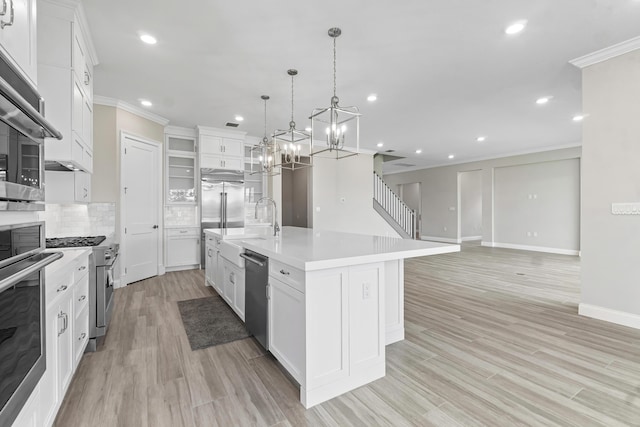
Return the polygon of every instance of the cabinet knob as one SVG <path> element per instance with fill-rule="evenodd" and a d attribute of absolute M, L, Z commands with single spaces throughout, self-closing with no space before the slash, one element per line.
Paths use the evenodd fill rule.
<path fill-rule="evenodd" d="M 83 332 L 80 336 L 79 339 L 79 341 L 81 341 L 86 337 L 86 333 Z"/>
<path fill-rule="evenodd" d="M 153 228 L 154 229 L 158 229 L 159 228 L 158 225 L 153 225 L 152 229 Z"/>
<path fill-rule="evenodd" d="M 86 299 L 86 295 L 82 295 L 78 300 L 79 301 L 84 301 Z"/>
<path fill-rule="evenodd" d="M 286 275 L 290 275 L 290 272 L 286 271 L 283 269 L 281 269 L 280 272 L 281 274 Z"/>
<path fill-rule="evenodd" d="M 59 292 L 63 292 L 67 290 L 68 288 L 68 286 L 66 285 L 64 285 L 57 289 L 58 294 Z"/>
<path fill-rule="evenodd" d="M 82 271 L 86 269 L 86 265 L 85 267 L 84 265 L 80 267 L 79 266 L 78 271 Z"/>
<path fill-rule="evenodd" d="M 86 70 L 84 73 L 84 83 L 85 85 L 89 85 L 90 81 L 90 76 L 88 72 Z"/>

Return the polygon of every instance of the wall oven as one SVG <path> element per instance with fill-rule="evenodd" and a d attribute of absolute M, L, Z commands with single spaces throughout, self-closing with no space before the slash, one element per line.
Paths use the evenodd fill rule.
<path fill-rule="evenodd" d="M 45 338 L 46 332 L 45 311 L 46 307 L 44 282 L 45 278 L 44 267 L 62 256 L 62 253 L 41 253 L 45 246 L 44 222 L 0 226 L 0 426 L 11 425 L 29 397 L 46 369 L 46 347 Z"/>
<path fill-rule="evenodd" d="M 0 210 L 44 210 L 44 164 L 43 145 L 45 137 L 62 138 L 61 134 L 44 118 L 44 101 L 37 92 L 15 69 L 0 52 Z"/>

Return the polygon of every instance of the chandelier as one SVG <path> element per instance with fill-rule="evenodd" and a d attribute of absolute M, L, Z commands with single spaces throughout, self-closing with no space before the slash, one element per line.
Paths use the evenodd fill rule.
<path fill-rule="evenodd" d="M 276 165 L 283 169 L 294 170 L 312 166 L 311 157 L 302 156 L 310 152 L 310 134 L 296 129 L 296 124 L 294 118 L 294 78 L 299 72 L 294 69 L 290 69 L 286 72 L 291 78 L 291 118 L 288 130 L 276 130 L 273 135 L 273 142 L 275 146 L 280 147 L 280 157 L 281 163 Z"/>
<path fill-rule="evenodd" d="M 262 139 L 258 144 L 253 146 L 251 149 L 250 166 L 251 164 L 250 174 L 260 174 L 268 176 L 272 176 L 279 175 L 279 170 L 276 166 L 276 162 L 279 155 L 279 150 L 277 145 L 273 141 L 269 141 L 266 130 L 267 126 L 267 101 L 271 98 L 266 95 L 262 95 L 261 98 L 264 102 L 264 135 Z"/>
<path fill-rule="evenodd" d="M 311 131 L 311 157 L 322 153 L 329 154 L 329 156 L 338 159 L 352 156 L 358 154 L 359 150 L 359 119 L 361 115 L 357 107 L 343 107 L 339 106 L 339 100 L 336 90 L 336 40 L 341 34 L 341 28 L 334 27 L 328 30 L 328 34 L 333 40 L 333 95 L 331 99 L 331 106 L 327 108 L 320 108 L 314 109 L 310 118 L 312 122 Z M 316 135 L 318 130 L 320 134 L 324 131 L 326 142 L 326 146 L 322 146 L 316 147 L 315 139 L 320 140 L 322 135 Z M 354 148 L 345 148 L 346 141 L 350 143 Z"/>

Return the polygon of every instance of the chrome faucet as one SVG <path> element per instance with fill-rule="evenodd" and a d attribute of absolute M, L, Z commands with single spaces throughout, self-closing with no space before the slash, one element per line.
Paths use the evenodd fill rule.
<path fill-rule="evenodd" d="M 277 236 L 280 230 L 280 228 L 277 221 L 277 208 L 275 200 L 269 197 L 262 197 L 257 201 L 255 205 L 255 209 L 254 218 L 257 219 L 258 217 L 258 205 L 259 205 L 261 201 L 265 200 L 272 203 L 273 205 L 273 225 L 272 223 L 273 231 L 273 237 Z"/>

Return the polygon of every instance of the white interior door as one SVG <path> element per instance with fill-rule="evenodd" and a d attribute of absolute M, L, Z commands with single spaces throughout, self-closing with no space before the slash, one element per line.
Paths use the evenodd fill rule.
<path fill-rule="evenodd" d="M 158 257 L 160 240 L 159 215 L 159 184 L 161 180 L 159 162 L 160 148 L 159 144 L 144 141 L 122 134 L 122 190 L 121 197 L 122 207 L 123 249 L 122 247 L 125 283 L 130 283 L 158 275 Z"/>

